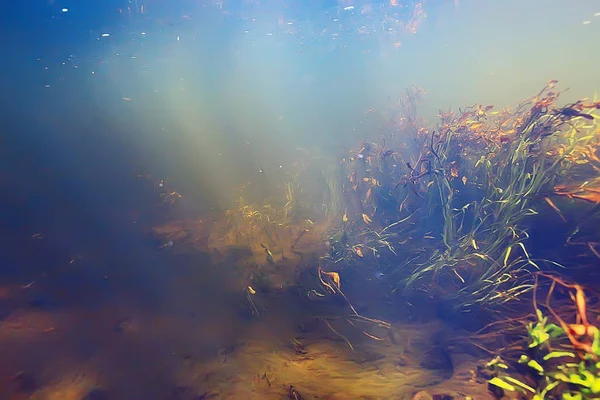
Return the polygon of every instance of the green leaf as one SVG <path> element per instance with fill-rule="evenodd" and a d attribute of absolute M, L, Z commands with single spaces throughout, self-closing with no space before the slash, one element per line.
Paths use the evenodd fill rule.
<path fill-rule="evenodd" d="M 522 388 L 532 393 L 535 393 L 535 390 L 530 386 L 516 379 L 509 376 L 505 376 L 504 379 L 509 382 Z"/>
<path fill-rule="evenodd" d="M 498 364 L 502 364 L 502 361 L 500 357 L 498 356 L 497 356 L 486 364 L 486 367 L 490 369 L 494 369 L 492 368 L 498 366 Z"/>
<path fill-rule="evenodd" d="M 548 324 L 545 329 L 549 334 L 552 338 L 557 338 L 562 336 L 566 333 L 565 332 L 560 326 L 553 324 Z"/>
<path fill-rule="evenodd" d="M 553 375 L 555 379 L 566 383 L 570 383 L 571 382 L 569 378 L 566 374 L 561 372 L 562 373 L 557 373 Z"/>
<path fill-rule="evenodd" d="M 595 379 L 590 388 L 590 389 L 593 394 L 597 394 L 600 393 L 600 379 Z"/>
<path fill-rule="evenodd" d="M 508 383 L 497 377 L 495 377 L 491 379 L 488 383 L 508 391 L 514 392 L 516 389 L 514 386 Z"/>
<path fill-rule="evenodd" d="M 553 381 L 546 386 L 542 392 L 541 396 L 544 398 L 546 394 L 552 390 L 556 387 L 562 383 L 559 381 Z"/>
<path fill-rule="evenodd" d="M 593 353 L 597 356 L 600 356 L 600 330 L 596 329 L 595 328 L 593 336 L 592 349 Z"/>
<path fill-rule="evenodd" d="M 571 383 L 582 386 L 586 388 L 590 388 L 591 387 L 593 382 L 594 382 L 594 376 L 588 371 L 584 371 L 579 374 L 571 374 L 569 377 Z"/>
<path fill-rule="evenodd" d="M 575 358 L 575 354 L 570 352 L 560 351 L 553 351 L 544 356 L 543 359 L 545 361 L 555 358 L 564 357 L 568 357 Z"/>
<path fill-rule="evenodd" d="M 536 315 L 538 319 L 538 321 L 542 322 L 544 319 L 542 311 L 540 309 L 536 309 Z"/>
<path fill-rule="evenodd" d="M 543 368 L 537 361 L 533 360 L 529 360 L 529 361 L 527 364 L 529 367 L 535 370 L 541 374 L 545 371 L 544 370 Z"/>
<path fill-rule="evenodd" d="M 521 355 L 518 361 L 518 363 L 523 364 L 527 363 L 529 361 L 529 357 L 526 355 Z"/>
<path fill-rule="evenodd" d="M 546 332 L 537 326 L 536 327 L 530 334 L 532 341 L 529 345 L 529 349 L 530 348 L 536 347 L 546 342 L 550 339 L 550 335 Z"/>

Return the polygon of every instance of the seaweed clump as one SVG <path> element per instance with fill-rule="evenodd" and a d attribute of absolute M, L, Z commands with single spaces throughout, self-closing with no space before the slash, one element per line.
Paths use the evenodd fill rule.
<path fill-rule="evenodd" d="M 343 160 L 345 175 L 342 186 L 346 210 L 333 235 L 327 260 L 370 276 L 374 274 L 386 281 L 392 293 L 410 294 L 422 292 L 456 310 L 469 311 L 476 307 L 491 309 L 516 299 L 534 287 L 531 272 L 561 267 L 557 262 L 531 256 L 528 250 L 528 230 L 542 207 L 550 207 L 564 217 L 552 198 L 563 196 L 599 203 L 600 173 L 598 120 L 594 113 L 600 108 L 600 102 L 580 101 L 560 107 L 556 105 L 560 93 L 556 91 L 556 81 L 550 81 L 539 93 L 512 109 L 495 110 L 493 106 L 475 105 L 453 112 L 440 112 L 438 126 L 430 129 L 417 115 L 417 105 L 424 92 L 417 88 L 410 89 L 397 108 L 397 114 L 384 119 L 386 132 L 379 142 L 363 141 L 359 148 Z M 590 245 L 590 251 L 597 255 L 594 247 Z"/>

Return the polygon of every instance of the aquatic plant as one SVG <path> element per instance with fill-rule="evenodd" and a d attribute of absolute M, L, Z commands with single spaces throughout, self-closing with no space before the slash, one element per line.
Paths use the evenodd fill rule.
<path fill-rule="evenodd" d="M 441 126 L 439 147 L 430 149 L 440 169 L 450 170 L 450 174 L 435 174 L 436 184 L 443 202 L 444 228 L 442 236 L 445 247 L 427 266 L 415 270 L 407 282 L 411 284 L 428 272 L 440 273 L 450 267 L 464 286 L 451 294 L 462 307 L 469 306 L 468 297 L 478 304 L 510 300 L 532 286 L 518 279 L 527 267 L 541 268 L 529 256 L 524 243 L 527 238 L 527 217 L 537 214 L 536 201 L 548 192 L 562 178 L 572 178 L 585 160 L 576 153 L 582 145 L 589 150 L 591 141 L 597 144 L 596 124 L 574 125 L 571 116 L 581 117 L 581 113 L 572 114 L 573 105 L 557 109 L 549 109 L 558 96 L 552 81 L 530 101 L 521 104 L 513 114 L 506 111 L 493 115 L 490 107 L 477 107 L 464 112 L 459 119 Z M 480 194 L 473 199 L 455 201 L 454 195 L 458 188 L 451 186 L 452 162 L 459 160 L 463 163 L 463 188 L 471 179 Z M 453 173 L 458 178 L 459 170 Z M 553 204 L 547 196 L 548 203 Z"/>
<path fill-rule="evenodd" d="M 329 259 L 339 263 L 343 259 L 352 264 L 373 265 L 386 275 L 394 291 L 423 290 L 463 311 L 475 306 L 491 306 L 513 300 L 533 288 L 529 272 L 556 264 L 551 261 L 531 259 L 526 246 L 530 217 L 537 215 L 539 207 L 549 205 L 560 213 L 550 195 L 565 195 L 594 202 L 599 180 L 600 163 L 596 154 L 599 145 L 598 124 L 592 113 L 600 107 L 598 102 L 588 103 L 581 101 L 562 107 L 554 106 L 559 94 L 554 91 L 557 81 L 550 81 L 537 95 L 521 104 L 514 110 L 494 111 L 492 106 L 474 105 L 458 112 L 440 112 L 440 123 L 435 130 L 417 126 L 416 105 L 421 92 L 408 92 L 400 111 L 409 114 L 403 118 L 391 118 L 393 133 L 383 137 L 381 144 L 365 141 L 343 163 L 347 177 L 344 183 L 346 213 L 338 227 L 345 234 L 333 236 L 350 238 L 343 244 L 333 239 Z"/>
<path fill-rule="evenodd" d="M 527 398 L 536 400 L 549 399 L 580 400 L 596 398 L 600 396 L 600 330 L 588 320 L 588 306 L 584 290 L 580 285 L 567 283 L 555 275 L 537 274 L 535 284 L 537 290 L 539 277 L 546 277 L 552 281 L 546 296 L 546 300 L 543 306 L 553 319 L 551 323 L 538 306 L 535 294 L 534 298 L 535 318 L 526 325 L 526 345 L 522 347 L 517 362 L 521 367 L 510 373 L 510 366 L 499 355 L 485 365 L 494 375 L 489 381 L 490 386 L 502 391 L 519 392 Z M 576 317 L 573 323 L 568 322 L 560 316 L 561 312 L 551 306 L 550 301 L 557 285 L 569 291 Z M 515 372 L 522 372 L 522 378 L 516 378 Z M 572 314 L 571 309 L 565 309 L 565 314 Z"/>
<path fill-rule="evenodd" d="M 242 197 L 237 202 L 237 207 L 229 210 L 225 213 L 228 228 L 227 237 L 232 236 L 227 240 L 234 243 L 243 238 L 248 242 L 253 243 L 260 243 L 264 242 L 270 245 L 276 243 L 277 235 L 277 227 L 284 226 L 284 220 L 281 211 L 274 207 L 270 202 L 266 200 L 260 205 L 248 205 Z"/>
<path fill-rule="evenodd" d="M 343 209 L 342 180 L 340 176 L 340 171 L 337 165 L 334 165 L 323 168 L 323 175 L 326 185 L 326 189 L 323 195 L 323 210 L 328 219 L 332 219 L 339 218 L 343 213 Z"/>
<path fill-rule="evenodd" d="M 561 107 L 554 106 L 560 93 L 554 91 L 557 82 L 551 81 L 536 95 L 513 109 L 494 110 L 492 106 L 475 105 L 453 112 L 440 112 L 438 125 L 432 130 L 418 114 L 418 103 L 424 92 L 415 86 L 396 105 L 399 113 L 382 116 L 384 133 L 380 141 L 364 140 L 339 163 L 307 153 L 290 174 L 279 199 L 265 199 L 261 204 L 248 204 L 242 199 L 213 226 L 208 247 L 244 246 L 251 250 L 252 264 L 261 270 L 244 281 L 243 287 L 254 312 L 256 307 L 249 287 L 261 291 L 257 276 L 267 278 L 277 288 L 295 280 L 303 295 L 336 296 L 344 298 L 351 312 L 347 321 L 368 321 L 358 314 L 334 277 L 344 276 L 346 268 L 363 275 L 367 282 L 377 281 L 380 288 L 409 297 L 418 291 L 460 310 L 468 311 L 476 307 L 491 309 L 517 298 L 533 289 L 532 271 L 564 266 L 549 260 L 532 259 L 528 249 L 528 228 L 540 209 L 550 207 L 565 221 L 573 215 L 557 206 L 553 199 L 567 199 L 596 204 L 600 190 L 599 126 L 596 114 L 600 103 L 581 101 Z M 600 258 L 589 227 L 578 226 L 567 240 L 568 245 L 581 246 L 594 257 Z M 312 281 L 299 284 L 297 277 L 307 270 L 313 271 Z M 321 259 L 312 256 L 323 251 L 326 240 L 328 249 Z M 377 325 L 384 323 L 370 319 L 368 323 Z M 600 217 L 597 206 L 592 214 Z"/>
<path fill-rule="evenodd" d="M 283 208 L 283 215 L 285 221 L 290 222 L 294 220 L 295 218 L 298 206 L 297 196 L 299 188 L 298 183 L 293 181 L 289 181 L 285 186 L 285 194 L 286 202 Z"/>
<path fill-rule="evenodd" d="M 446 229 L 458 215 L 463 222 L 463 213 L 470 212 L 472 223 L 467 226 L 462 224 L 454 232 L 458 237 L 458 248 L 469 254 L 466 248 L 471 247 L 470 257 L 476 257 L 488 264 L 476 281 L 471 281 L 466 296 L 472 292 L 477 295 L 485 294 L 490 297 L 479 297 L 477 301 L 485 303 L 499 295 L 509 298 L 526 287 L 518 285 L 504 291 L 496 290 L 507 280 L 524 266 L 541 267 L 530 259 L 523 242 L 527 237 L 527 216 L 537 215 L 536 202 L 542 196 L 553 207 L 553 203 L 547 195 L 557 183 L 564 179 L 572 180 L 576 176 L 595 176 L 598 172 L 597 165 L 585 170 L 581 167 L 594 159 L 587 154 L 593 154 L 598 145 L 597 124 L 582 124 L 565 117 L 567 110 L 573 110 L 573 105 L 553 110 L 540 111 L 555 100 L 558 95 L 551 91 L 555 82 L 551 82 L 533 101 L 528 114 L 512 117 L 518 122 L 510 133 L 516 136 L 505 145 L 495 142 L 487 149 L 492 156 L 481 156 L 474 165 L 476 183 L 483 194 L 478 200 L 466 204 L 454 215 L 450 215 L 449 210 L 445 212 Z M 443 233 L 444 243 L 451 251 L 450 242 Z M 514 258 L 514 250 L 520 250 L 520 255 Z M 581 147 L 586 149 L 586 153 L 580 152 Z M 446 267 L 438 263 L 440 269 Z"/>

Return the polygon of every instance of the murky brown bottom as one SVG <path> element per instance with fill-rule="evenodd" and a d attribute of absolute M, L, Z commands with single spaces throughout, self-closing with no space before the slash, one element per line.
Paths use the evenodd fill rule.
<path fill-rule="evenodd" d="M 371 338 L 342 318 L 322 319 L 327 304 L 306 305 L 299 294 L 282 292 L 255 296 L 261 315 L 253 316 L 234 267 L 216 266 L 194 258 L 159 255 L 164 259 L 149 268 L 160 269 L 160 292 L 139 294 L 133 287 L 113 286 L 108 300 L 92 302 L 83 300 L 95 295 L 94 289 L 76 284 L 57 285 L 62 289 L 36 282 L 31 285 L 5 284 L 0 289 L 0 399 L 124 399 L 409 399 L 424 389 L 431 394 L 450 394 L 460 399 L 468 395 L 477 399 L 489 398 L 485 385 L 470 379 L 477 360 L 460 350 L 437 352 L 442 331 L 445 337 L 452 330 L 439 321 L 394 324 L 388 332 L 371 332 L 381 340 Z M 45 303 L 46 296 L 80 296 L 82 300 L 54 306 Z M 340 308 L 326 315 L 344 314 Z M 153 298 L 151 303 L 144 301 L 144 295 Z"/>

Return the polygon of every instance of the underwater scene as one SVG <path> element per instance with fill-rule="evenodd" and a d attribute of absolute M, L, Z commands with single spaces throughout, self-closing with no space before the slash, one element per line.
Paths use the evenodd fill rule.
<path fill-rule="evenodd" d="M 373 400 L 600 399 L 600 1 L 594 0 L 135 0 L 26 0 L 4 5 L 0 44 L 0 400 L 206 400 L 210 399 Z"/>

